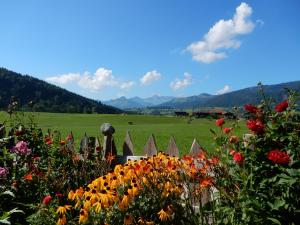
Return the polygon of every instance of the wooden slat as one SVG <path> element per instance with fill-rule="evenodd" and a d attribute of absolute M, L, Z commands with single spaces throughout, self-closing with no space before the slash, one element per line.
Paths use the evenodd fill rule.
<path fill-rule="evenodd" d="M 153 134 L 149 137 L 149 138 L 145 146 L 144 145 L 144 150 L 143 152 L 145 156 L 150 156 L 157 155 L 157 150 L 155 138 Z"/>
<path fill-rule="evenodd" d="M 172 136 L 171 135 L 169 142 L 166 152 L 168 154 L 171 156 L 179 157 L 179 150 L 176 144 L 175 138 Z"/>
<path fill-rule="evenodd" d="M 196 139 L 194 139 L 192 145 L 190 149 L 189 155 L 196 155 L 204 151 L 206 151 L 201 147 Z"/>
<path fill-rule="evenodd" d="M 104 136 L 103 149 L 104 153 L 104 157 L 107 159 L 108 157 L 115 156 L 116 158 L 117 154 L 117 151 L 113 136 Z"/>
<path fill-rule="evenodd" d="M 134 154 L 134 148 L 131 138 L 129 131 L 127 131 L 125 139 L 123 145 L 123 156 L 133 156 Z"/>
<path fill-rule="evenodd" d="M 80 153 L 83 154 L 85 154 L 83 153 L 87 150 L 85 149 L 88 149 L 88 137 L 86 133 L 85 133 L 84 137 L 81 139 L 80 144 Z"/>

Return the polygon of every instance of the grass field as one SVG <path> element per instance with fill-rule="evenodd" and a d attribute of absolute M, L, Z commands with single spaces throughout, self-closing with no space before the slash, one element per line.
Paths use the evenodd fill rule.
<path fill-rule="evenodd" d="M 177 145 L 182 155 L 188 152 L 194 138 L 196 138 L 201 146 L 208 150 L 214 149 L 213 139 L 210 130 L 212 128 L 216 130 L 215 120 L 203 119 L 194 119 L 191 123 L 187 123 L 188 118 L 183 118 L 162 116 L 128 115 L 86 114 L 74 114 L 52 113 L 35 113 L 35 120 L 41 128 L 45 131 L 48 129 L 61 131 L 62 137 L 66 137 L 72 130 L 76 143 L 80 143 L 80 140 L 86 131 L 88 136 L 103 136 L 100 132 L 100 126 L 105 122 L 111 123 L 115 128 L 116 132 L 114 136 L 119 154 L 122 152 L 122 146 L 125 136 L 127 130 L 130 131 L 135 150 L 136 155 L 141 154 L 149 136 L 154 133 L 156 140 L 159 151 L 166 149 L 171 135 L 175 137 Z M 4 112 L 0 112 L 0 122 L 9 119 L 8 114 Z M 242 126 L 242 130 L 245 130 L 244 126 Z M 127 122 L 132 122 L 132 125 L 131 125 Z"/>

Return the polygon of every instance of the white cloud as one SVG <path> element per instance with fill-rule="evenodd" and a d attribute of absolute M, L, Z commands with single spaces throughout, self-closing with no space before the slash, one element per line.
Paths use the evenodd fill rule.
<path fill-rule="evenodd" d="M 118 82 L 117 82 L 115 77 L 113 76 L 112 71 L 104 68 L 99 68 L 95 73 L 94 75 L 90 75 L 89 73 L 85 72 L 78 81 L 77 83 L 80 87 L 91 90 L 96 91 L 100 90 L 106 87 L 116 87 L 118 86 Z"/>
<path fill-rule="evenodd" d="M 231 89 L 229 85 L 226 85 L 221 89 L 216 92 L 217 96 L 218 95 L 224 94 L 229 92 Z"/>
<path fill-rule="evenodd" d="M 184 88 L 192 84 L 192 77 L 189 73 L 185 72 L 187 73 L 184 73 L 184 79 L 180 80 L 181 79 L 176 79 L 170 83 L 170 87 L 174 90 L 176 91 L 176 90 Z"/>
<path fill-rule="evenodd" d="M 161 76 L 160 72 L 159 74 L 156 70 L 152 70 L 154 71 L 150 71 L 145 74 L 140 80 L 141 85 L 148 85 L 154 82 L 155 81 L 156 81 L 160 80 L 162 76 Z"/>
<path fill-rule="evenodd" d="M 129 90 L 135 83 L 132 81 L 125 82 L 121 82 L 113 75 L 112 70 L 111 70 L 104 68 L 99 68 L 95 73 L 91 75 L 88 71 L 82 74 L 77 73 L 73 73 L 65 74 L 57 76 L 49 77 L 45 79 L 46 81 L 60 85 L 65 85 L 71 83 L 77 85 L 81 88 L 90 90 L 91 91 L 98 91 L 102 90 L 107 87 L 112 87 Z"/>
<path fill-rule="evenodd" d="M 128 90 L 132 88 L 135 84 L 135 82 L 131 81 L 127 82 L 125 82 L 120 84 L 120 88 L 123 89 Z"/>
<path fill-rule="evenodd" d="M 185 49 L 191 53 L 194 60 L 205 63 L 210 63 L 227 57 L 225 50 L 228 49 L 236 49 L 240 47 L 241 43 L 240 41 L 236 39 L 239 35 L 248 34 L 254 29 L 255 25 L 249 18 L 252 13 L 252 8 L 247 4 L 243 2 L 236 9 L 236 11 L 232 19 L 225 20 L 221 19 L 211 27 L 209 31 L 204 36 L 202 40 L 191 44 Z"/>
<path fill-rule="evenodd" d="M 55 76 L 46 78 L 45 80 L 49 82 L 58 84 L 63 85 L 80 79 L 80 74 L 78 73 L 68 73 L 70 74 L 66 74 L 59 76 Z"/>

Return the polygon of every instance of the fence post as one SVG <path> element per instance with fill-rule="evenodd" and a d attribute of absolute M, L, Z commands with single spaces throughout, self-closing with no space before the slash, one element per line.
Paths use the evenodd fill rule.
<path fill-rule="evenodd" d="M 134 148 L 131 138 L 129 131 L 128 132 L 127 130 L 126 135 L 123 145 L 123 155 L 124 157 L 129 156 L 133 156 L 134 154 Z"/>
<path fill-rule="evenodd" d="M 101 125 L 100 129 L 104 136 L 103 146 L 104 158 L 105 158 L 111 161 L 111 165 L 114 166 L 116 163 L 117 151 L 115 143 L 113 137 L 113 135 L 115 131 L 114 127 L 110 124 L 109 123 L 105 123 Z"/>
<path fill-rule="evenodd" d="M 171 156 L 179 157 L 179 150 L 176 144 L 175 138 L 172 136 L 171 135 L 169 142 L 166 152 L 168 154 Z"/>
<path fill-rule="evenodd" d="M 148 140 L 144 148 L 144 151 L 143 152 L 145 156 L 152 156 L 157 154 L 157 150 L 155 138 L 153 134 L 152 133 Z"/>

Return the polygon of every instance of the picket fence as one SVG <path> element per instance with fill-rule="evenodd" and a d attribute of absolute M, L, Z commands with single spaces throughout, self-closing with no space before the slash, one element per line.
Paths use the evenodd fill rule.
<path fill-rule="evenodd" d="M 100 149 L 103 153 L 103 158 L 113 158 L 113 165 L 126 163 L 129 159 L 132 160 L 139 160 L 140 158 L 157 155 L 158 151 L 159 151 L 156 144 L 155 135 L 151 134 L 144 146 L 142 155 L 135 155 L 134 146 L 131 136 L 129 131 L 127 131 L 123 144 L 123 154 L 118 156 L 118 154 L 113 135 L 104 135 L 102 146 L 101 145 L 99 139 L 94 137 L 89 137 L 86 133 L 80 142 L 80 152 L 85 153 L 86 151 L 90 151 L 94 149 Z M 163 152 L 171 156 L 180 157 L 180 153 L 178 147 L 177 147 L 175 138 L 172 135 L 169 140 L 168 147 Z M 192 143 L 190 148 L 189 155 L 196 155 L 204 151 L 205 151 L 200 145 L 195 138 Z"/>

